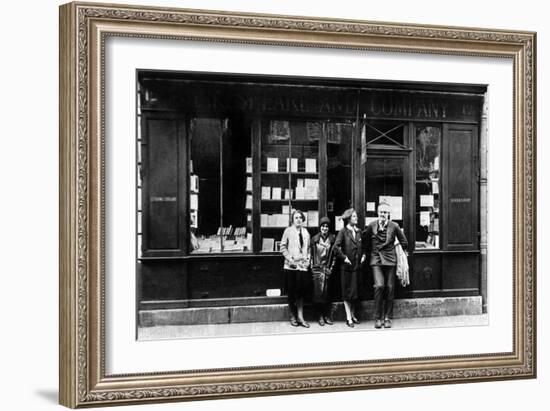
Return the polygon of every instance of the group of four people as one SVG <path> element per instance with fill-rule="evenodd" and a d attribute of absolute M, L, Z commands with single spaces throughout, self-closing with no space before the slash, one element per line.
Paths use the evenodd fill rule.
<path fill-rule="evenodd" d="M 335 236 L 329 232 L 329 219 L 324 217 L 319 220 L 319 233 L 311 238 L 304 225 L 305 219 L 304 213 L 298 210 L 292 213 L 292 225 L 286 228 L 282 236 L 280 249 L 284 257 L 284 270 L 291 326 L 310 327 L 304 318 L 304 301 L 309 292 L 313 290 L 313 300 L 321 326 L 327 324 L 332 325 L 331 279 L 336 267 L 339 268 L 341 293 L 346 315 L 346 323 L 350 328 L 359 323 L 355 312 L 359 294 L 359 283 L 361 268 L 368 257 L 374 281 L 375 328 L 391 327 L 397 259 L 395 249 L 396 237 L 403 249 L 407 250 L 408 243 L 399 225 L 389 219 L 390 207 L 388 203 L 381 202 L 378 207 L 378 219 L 370 223 L 363 232 L 357 227 L 358 217 L 354 209 L 347 209 L 342 216 L 344 226 Z"/>

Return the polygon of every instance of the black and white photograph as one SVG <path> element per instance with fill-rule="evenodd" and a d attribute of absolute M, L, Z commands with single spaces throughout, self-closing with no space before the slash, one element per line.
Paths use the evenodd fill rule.
<path fill-rule="evenodd" d="M 474 326 L 488 325 L 487 260 L 487 93 L 487 84 L 475 84 L 201 72 L 137 69 L 136 74 L 136 278 L 137 340 L 366 331 L 383 333 L 393 329 Z"/>
<path fill-rule="evenodd" d="M 344 15 L 335 8 L 315 18 L 320 3 L 304 14 L 271 14 L 259 4 L 243 6 L 240 11 L 78 2 L 60 6 L 59 205 L 59 402 L 71 407 L 226 399 L 288 394 L 308 394 L 371 389 L 369 399 L 381 395 L 373 407 L 387 406 L 386 388 L 408 387 L 420 400 L 426 394 L 415 386 L 536 378 L 536 342 L 536 33 L 514 25 L 486 28 L 447 25 L 422 18 L 390 22 L 369 20 L 369 9 L 357 6 L 362 13 Z"/>

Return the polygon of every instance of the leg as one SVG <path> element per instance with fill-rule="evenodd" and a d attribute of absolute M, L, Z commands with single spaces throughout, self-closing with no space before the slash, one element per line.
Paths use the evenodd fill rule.
<path fill-rule="evenodd" d="M 332 317 L 333 317 L 332 311 L 333 309 L 332 304 L 333 303 L 329 302 L 325 304 L 324 303 L 323 310 L 324 322 L 329 325 L 333 325 L 333 321 Z"/>
<path fill-rule="evenodd" d="M 352 316 L 351 312 L 350 301 L 346 300 L 343 301 L 345 302 L 343 302 L 346 314 L 346 324 L 350 327 L 354 327 L 354 324 L 352 320 Z"/>
<path fill-rule="evenodd" d="M 315 306 L 315 310 L 317 314 L 318 318 L 318 321 L 320 326 L 324 326 L 325 325 L 324 314 L 324 304 L 322 303 L 316 303 Z"/>
<path fill-rule="evenodd" d="M 375 320 L 382 320 L 383 316 L 383 308 L 384 284 L 384 275 L 381 266 L 371 266 L 372 271 L 374 279 L 374 293 L 375 315 Z"/>
<path fill-rule="evenodd" d="M 309 328 L 309 324 L 304 320 L 303 312 L 304 302 L 304 298 L 299 296 L 296 300 L 297 312 L 297 318 L 298 324 L 302 326 L 302 327 Z"/>
<path fill-rule="evenodd" d="M 293 270 L 284 270 L 286 285 L 287 300 L 289 313 L 289 321 L 292 326 L 296 327 L 299 325 L 296 319 L 296 297 L 295 293 L 296 285 L 296 278 L 295 280 L 296 272 Z"/>
<path fill-rule="evenodd" d="M 387 266 L 386 269 L 385 294 L 385 299 L 386 301 L 384 317 L 385 319 L 390 320 L 390 327 L 391 325 L 391 320 L 393 317 L 394 288 L 395 282 L 396 270 L 396 266 Z"/>

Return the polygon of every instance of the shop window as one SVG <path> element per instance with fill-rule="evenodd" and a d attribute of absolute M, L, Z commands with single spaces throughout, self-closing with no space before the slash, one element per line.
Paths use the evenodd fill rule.
<path fill-rule="evenodd" d="M 306 217 L 305 226 L 312 233 L 317 231 L 319 216 L 319 197 L 320 191 L 319 168 L 319 144 L 323 128 L 322 123 L 302 121 L 290 121 L 283 119 L 273 119 L 262 122 L 261 155 L 261 189 L 260 194 L 261 202 L 260 217 L 261 239 L 261 252 L 275 252 L 279 251 L 281 237 L 285 228 L 289 226 L 292 212 L 296 209 L 302 211 Z"/>
<path fill-rule="evenodd" d="M 416 214 L 415 218 L 416 234 L 416 249 L 440 249 L 440 203 L 441 183 L 440 174 L 441 166 L 440 162 L 441 154 L 441 131 L 440 127 L 426 126 L 428 127 L 417 127 L 415 132 L 416 144 Z"/>
<path fill-rule="evenodd" d="M 189 199 L 190 253 L 221 253 L 252 252 L 251 212 L 252 204 L 251 143 L 250 135 L 242 121 L 216 118 L 194 118 L 190 123 Z"/>
<path fill-rule="evenodd" d="M 327 132 L 327 215 L 331 221 L 335 231 L 338 231 L 343 225 L 341 217 L 345 210 L 352 207 L 352 192 L 351 188 L 352 182 L 352 137 L 354 129 L 354 123 L 333 122 L 325 124 L 325 129 Z"/>

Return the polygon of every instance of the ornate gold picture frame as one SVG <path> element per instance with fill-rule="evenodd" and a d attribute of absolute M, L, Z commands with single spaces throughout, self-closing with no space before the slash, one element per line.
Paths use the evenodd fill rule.
<path fill-rule="evenodd" d="M 191 400 L 343 390 L 527 378 L 536 378 L 536 33 L 529 32 L 323 19 L 299 17 L 84 3 L 77 2 L 60 6 L 60 403 L 71 408 L 176 400 Z M 282 46 L 434 55 L 467 56 L 508 59 L 513 62 L 513 132 L 513 205 L 513 221 L 505 224 L 512 229 L 513 249 L 500 251 L 513 253 L 513 288 L 511 351 L 479 354 L 326 362 L 322 359 L 314 362 L 255 366 L 244 363 L 238 367 L 113 374 L 106 373 L 106 325 L 105 304 L 106 286 L 106 248 L 105 211 L 112 205 L 105 201 L 106 172 L 105 161 L 109 148 L 105 143 L 105 102 L 108 85 L 105 79 L 106 43 L 110 38 L 139 38 L 145 40 L 201 41 L 222 44 L 246 44 L 261 47 Z"/>

